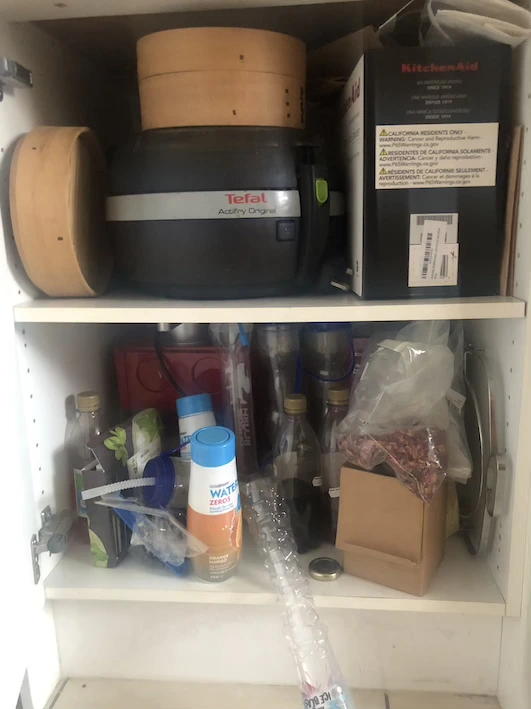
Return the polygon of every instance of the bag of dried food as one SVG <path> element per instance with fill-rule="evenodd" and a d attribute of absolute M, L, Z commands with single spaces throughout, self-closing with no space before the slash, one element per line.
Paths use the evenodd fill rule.
<path fill-rule="evenodd" d="M 382 462 L 391 467 L 399 480 L 425 502 L 430 503 L 447 475 L 449 454 L 449 408 L 447 398 L 454 376 L 454 355 L 449 346 L 450 326 L 448 321 L 422 321 L 409 323 L 392 339 L 384 339 L 367 355 L 354 388 L 348 414 L 339 427 L 339 445 L 348 460 L 359 467 L 371 470 Z"/>

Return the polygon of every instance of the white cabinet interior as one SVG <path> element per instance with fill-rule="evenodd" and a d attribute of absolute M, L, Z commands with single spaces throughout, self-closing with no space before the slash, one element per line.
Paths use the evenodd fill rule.
<path fill-rule="evenodd" d="M 13 498 L 25 500 L 25 533 L 38 530 L 40 511 L 48 504 L 55 510 L 67 506 L 70 480 L 63 452 L 65 401 L 81 389 L 97 388 L 112 397 L 104 405 L 114 410 L 112 346 L 129 332 L 153 332 L 157 322 L 288 321 L 396 321 L 433 318 L 465 318 L 468 341 L 485 350 L 495 370 L 503 396 L 498 423 L 511 467 L 504 513 L 498 521 L 487 558 L 469 559 L 460 547 L 453 547 L 428 596 L 419 600 L 346 577 L 339 585 L 315 592 L 349 683 L 361 687 L 498 694 L 504 709 L 529 709 L 531 690 L 525 664 L 531 645 L 529 626 L 529 491 L 531 479 L 531 332 L 524 305 L 529 299 L 531 267 L 531 146 L 527 137 L 531 118 L 531 49 L 523 46 L 515 55 L 514 122 L 525 126 L 516 269 L 516 299 L 482 299 L 368 303 L 349 296 L 238 302 L 174 302 L 115 292 L 98 300 L 38 300 L 19 263 L 10 228 L 8 206 L 8 171 L 16 138 L 38 124 L 90 124 L 107 143 L 126 125 L 127 91 L 120 91 L 120 76 L 108 67 L 131 56 L 134 36 L 177 21 L 178 15 L 113 16 L 125 9 L 116 2 L 41 3 L 36 0 L 4 1 L 2 9 L 8 20 L 51 20 L 63 13 L 63 25 L 0 22 L 0 52 L 33 70 L 34 89 L 7 91 L 0 107 L 0 201 L 5 248 L 0 257 L 2 305 L 14 322 L 4 330 L 19 355 L 15 390 L 23 412 L 12 435 L 24 450 L 11 474 Z M 80 550 L 73 549 L 64 560 L 41 557 L 42 581 L 27 593 L 30 642 L 16 659 L 5 693 L 22 680 L 17 674 L 26 667 L 35 709 L 41 709 L 60 675 L 133 678 L 174 681 L 294 683 L 291 662 L 284 644 L 280 617 L 257 560 L 250 551 L 242 578 L 221 589 L 201 591 L 196 583 L 178 580 L 173 584 L 127 564 L 101 584 Z M 353 18 L 364 3 L 328 3 L 325 13 L 316 3 L 248 10 L 264 26 L 298 24 L 319 33 L 319 18 L 327 17 L 321 31 L 342 24 L 349 11 Z M 136 1 L 127 6 L 130 13 L 168 12 L 176 3 Z M 232 3 L 233 7 L 276 4 L 263 2 Z M 204 2 L 209 11 L 231 3 Z M 213 24 L 219 15 L 208 12 L 204 24 Z M 179 9 L 191 10 L 192 3 L 179 3 Z M 14 582 L 27 582 L 22 571 Z M 89 14 L 103 17 L 75 19 Z"/>

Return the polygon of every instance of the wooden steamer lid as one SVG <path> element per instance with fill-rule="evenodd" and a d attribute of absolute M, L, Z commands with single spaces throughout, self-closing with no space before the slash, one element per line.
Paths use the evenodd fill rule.
<path fill-rule="evenodd" d="M 141 38 L 137 44 L 137 68 L 139 81 L 162 74 L 196 71 L 242 71 L 278 74 L 292 77 L 304 82 L 306 78 L 306 49 L 303 42 L 285 34 L 262 30 L 239 28 L 202 27 L 171 30 L 154 33 Z"/>
<path fill-rule="evenodd" d="M 305 45 L 298 39 L 275 32 L 237 28 L 189 28 L 156 33 L 140 39 L 137 46 L 139 87 L 143 130 L 172 127 L 222 125 L 271 126 L 304 128 L 304 111 L 306 60 Z"/>
<path fill-rule="evenodd" d="M 105 176 L 105 161 L 97 139 L 90 129 L 83 127 L 39 127 L 20 140 L 16 148 L 10 174 L 10 207 L 15 239 L 21 259 L 29 277 L 37 287 L 50 296 L 57 297 L 98 295 L 104 292 L 108 284 L 112 267 L 112 259 L 106 236 L 104 204 Z"/>

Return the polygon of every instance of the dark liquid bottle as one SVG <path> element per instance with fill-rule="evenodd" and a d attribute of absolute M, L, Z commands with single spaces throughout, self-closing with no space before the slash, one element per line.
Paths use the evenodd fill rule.
<path fill-rule="evenodd" d="M 328 407 L 319 436 L 319 441 L 322 454 L 322 491 L 324 512 L 323 523 L 323 538 L 334 544 L 336 540 L 338 517 L 339 512 L 340 476 L 341 467 L 345 461 L 344 455 L 339 452 L 337 441 L 337 432 L 339 425 L 348 412 L 349 394 L 349 388 L 337 386 L 329 389 L 327 399 Z"/>
<path fill-rule="evenodd" d="M 290 512 L 291 525 L 299 553 L 304 553 L 318 547 L 321 541 L 323 510 L 321 488 L 321 456 L 318 440 L 306 417 L 306 397 L 299 394 L 293 394 L 286 397 L 284 409 L 285 415 L 281 424 L 275 450 L 274 470 Z"/>

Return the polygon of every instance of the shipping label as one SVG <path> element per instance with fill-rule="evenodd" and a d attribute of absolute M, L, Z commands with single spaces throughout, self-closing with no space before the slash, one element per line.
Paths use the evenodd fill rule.
<path fill-rule="evenodd" d="M 375 184 L 376 189 L 404 189 L 470 187 L 491 187 L 496 185 L 496 174 L 498 135 L 498 123 L 464 123 L 452 124 L 380 125 L 376 127 Z"/>
<path fill-rule="evenodd" d="M 456 286 L 458 282 L 459 249 L 458 238 L 458 213 L 448 214 L 411 214 L 410 220 L 409 256 L 408 287 Z"/>

